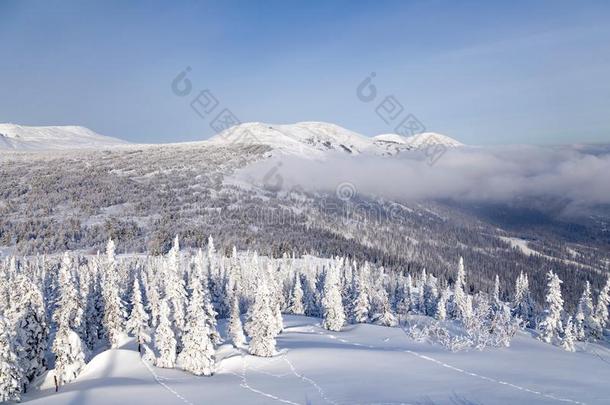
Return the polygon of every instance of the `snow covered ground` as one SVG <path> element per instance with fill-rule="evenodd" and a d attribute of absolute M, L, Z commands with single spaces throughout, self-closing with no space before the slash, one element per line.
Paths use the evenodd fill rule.
<path fill-rule="evenodd" d="M 439 346 L 412 340 L 401 329 L 367 325 L 348 325 L 340 332 L 330 332 L 320 328 L 320 319 L 284 315 L 285 330 L 278 338 L 278 354 L 272 358 L 258 358 L 224 345 L 219 350 L 220 366 L 214 377 L 197 377 L 178 370 L 156 368 L 142 361 L 131 340 L 120 349 L 103 352 L 94 358 L 75 381 L 64 386 L 56 394 L 49 374 L 39 390 L 32 390 L 23 401 L 35 404 L 107 404 L 132 403 L 155 404 L 410 404 L 543 404 L 610 404 L 610 349 L 589 343 L 574 354 L 540 342 L 522 332 L 513 341 L 511 348 L 452 353 Z"/>

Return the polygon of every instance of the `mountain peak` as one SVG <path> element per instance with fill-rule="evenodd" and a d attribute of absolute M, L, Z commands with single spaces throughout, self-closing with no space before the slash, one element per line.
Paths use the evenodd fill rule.
<path fill-rule="evenodd" d="M 258 122 L 252 122 L 236 125 L 210 138 L 209 142 L 217 144 L 243 143 L 252 144 L 264 144 L 289 153 L 318 155 L 322 152 L 334 150 L 354 154 L 362 153 L 370 143 L 370 139 L 335 124 L 320 122 L 301 122 L 293 124 L 273 124 Z"/>
<path fill-rule="evenodd" d="M 420 134 L 414 135 L 406 138 L 406 142 L 411 145 L 415 148 L 419 148 L 424 146 L 433 145 L 443 145 L 449 147 L 459 147 L 464 146 L 464 144 L 448 136 L 441 134 L 433 132 L 425 132 Z"/>

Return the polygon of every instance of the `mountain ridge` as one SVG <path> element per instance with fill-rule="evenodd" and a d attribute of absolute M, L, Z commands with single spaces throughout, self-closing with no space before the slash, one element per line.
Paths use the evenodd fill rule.
<path fill-rule="evenodd" d="M 442 145 L 449 148 L 464 146 L 461 142 L 442 134 L 428 132 L 407 137 L 396 134 L 385 134 L 368 137 L 335 124 L 322 122 L 300 122 L 293 124 L 270 124 L 258 122 L 237 125 L 221 132 L 207 141 L 213 144 L 229 144 L 233 143 L 248 144 L 265 144 L 291 154 L 306 155 L 319 155 L 324 152 L 331 151 L 346 153 L 356 155 L 363 154 L 392 155 L 402 151 L 422 149 L 430 145 Z"/>
<path fill-rule="evenodd" d="M 124 145 L 129 145 L 127 141 L 99 134 L 85 127 L 72 125 L 62 126 L 29 126 L 10 123 L 0 123 L 0 150 L 34 151 L 45 150 L 88 149 L 93 149 L 101 147 L 108 147 Z"/>
<path fill-rule="evenodd" d="M 319 157 L 328 152 L 335 152 L 356 155 L 364 154 L 383 155 L 393 155 L 404 151 L 421 149 L 430 145 L 442 145 L 449 148 L 464 146 L 460 142 L 445 135 L 429 132 L 407 137 L 396 134 L 385 134 L 369 137 L 332 123 L 309 121 L 290 124 L 274 124 L 259 122 L 250 122 L 237 125 L 223 131 L 206 140 L 199 141 L 155 144 L 141 144 L 131 143 L 124 140 L 99 134 L 85 127 L 72 125 L 60 126 L 28 126 L 9 123 L 0 124 L 0 150 L 35 151 L 44 150 L 91 149 L 106 147 L 157 145 L 174 145 L 198 143 L 223 146 L 231 144 L 262 144 L 289 154 L 304 156 Z"/>

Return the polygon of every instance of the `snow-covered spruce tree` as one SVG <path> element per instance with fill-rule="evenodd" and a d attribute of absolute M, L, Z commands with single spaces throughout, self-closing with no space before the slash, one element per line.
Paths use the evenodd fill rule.
<path fill-rule="evenodd" d="M 258 284 L 254 301 L 248 312 L 248 320 L 245 326 L 246 332 L 250 338 L 249 351 L 252 354 L 257 356 L 268 357 L 272 356 L 275 352 L 277 327 L 272 308 L 272 300 L 269 289 L 267 285 L 268 282 L 264 276 Z"/>
<path fill-rule="evenodd" d="M 281 311 L 281 305 L 280 300 L 278 297 L 279 294 L 277 292 L 271 296 L 274 297 L 273 313 L 274 317 L 274 322 L 276 329 L 276 334 L 280 334 L 284 331 L 283 324 L 283 317 Z"/>
<path fill-rule="evenodd" d="M 474 311 L 474 300 L 472 296 L 473 295 L 467 294 L 466 299 L 465 312 L 464 319 L 467 319 L 473 315 Z"/>
<path fill-rule="evenodd" d="M 53 316 L 53 320 L 56 324 L 60 323 L 60 317 L 64 318 L 64 322 L 72 331 L 81 331 L 84 310 L 81 301 L 72 273 L 72 260 L 67 251 L 62 257 L 58 275 L 58 295 Z"/>
<path fill-rule="evenodd" d="M 407 274 L 402 284 L 401 289 L 400 297 L 397 303 L 397 311 L 399 315 L 404 316 L 408 315 L 413 309 L 413 305 L 412 290 L 413 292 L 412 278 L 410 274 Z"/>
<path fill-rule="evenodd" d="M 223 270 L 222 265 L 217 268 L 210 268 L 210 271 L 208 275 L 208 288 L 210 295 L 210 300 L 214 308 L 215 312 L 219 314 L 219 316 L 224 317 L 226 312 L 227 308 L 225 308 L 225 301 L 226 293 L 224 284 L 226 283 L 226 277 L 222 274 Z"/>
<path fill-rule="evenodd" d="M 571 352 L 575 352 L 575 334 L 572 316 L 569 316 L 566 322 L 562 339 L 561 343 L 561 347 L 565 350 Z"/>
<path fill-rule="evenodd" d="M 101 276 L 99 273 L 95 273 L 92 277 L 91 284 L 85 310 L 86 330 L 87 337 L 86 340 L 86 344 L 89 350 L 93 351 L 98 345 L 101 340 L 107 335 L 103 325 L 104 311 L 104 301 L 102 293 L 101 280 Z"/>
<path fill-rule="evenodd" d="M 215 311 L 211 302 L 209 289 L 208 289 L 206 277 L 200 278 L 196 275 L 191 275 L 191 279 L 189 280 L 189 284 L 191 291 L 195 288 L 200 288 L 203 304 L 203 309 L 206 315 L 206 322 L 208 329 L 210 339 L 215 346 L 223 342 L 217 328 L 217 321 L 216 319 L 218 315 Z"/>
<path fill-rule="evenodd" d="M 499 311 L 504 307 L 504 303 L 501 301 L 500 294 L 500 282 L 498 274 L 496 274 L 495 279 L 491 302 L 492 310 L 495 313 Z"/>
<path fill-rule="evenodd" d="M 303 299 L 304 293 L 301 284 L 300 274 L 297 272 L 294 277 L 294 283 L 291 294 L 290 301 L 290 305 L 288 309 L 289 313 L 297 315 L 304 315 L 305 311 L 303 303 Z"/>
<path fill-rule="evenodd" d="M 138 276 L 134 277 L 131 301 L 131 312 L 127 324 L 127 331 L 135 337 L 138 344 L 138 352 L 141 352 L 141 345 L 150 342 L 150 337 L 148 334 L 148 323 L 149 317 L 142 302 L 142 296 Z"/>
<path fill-rule="evenodd" d="M 14 345 L 10 331 L 9 321 L 0 315 L 0 403 L 11 401 L 20 401 L 20 397 L 25 379 L 19 360 L 16 355 Z"/>
<path fill-rule="evenodd" d="M 370 304 L 368 292 L 369 289 L 368 284 L 368 274 L 366 274 L 368 267 L 365 266 L 359 270 L 355 276 L 355 282 L 354 291 L 355 301 L 352 305 L 352 315 L 351 313 L 352 322 L 359 323 L 365 323 L 369 321 L 370 308 Z"/>
<path fill-rule="evenodd" d="M 160 305 L 159 322 L 154 335 L 154 341 L 155 347 L 159 355 L 157 358 L 155 363 L 157 367 L 166 368 L 175 368 L 176 358 L 177 344 L 174 333 L 170 323 L 170 311 L 169 306 L 166 300 L 162 300 Z"/>
<path fill-rule="evenodd" d="M 166 256 L 165 264 L 163 273 L 165 280 L 164 298 L 170 307 L 171 311 L 170 319 L 173 324 L 179 351 L 181 348 L 181 333 L 185 326 L 185 312 L 187 296 L 185 283 L 180 266 L 180 248 L 177 234 L 174 239 L 172 247 Z"/>
<path fill-rule="evenodd" d="M 273 264 L 268 260 L 266 270 L 266 279 L 267 279 L 271 302 L 272 314 L 273 312 L 274 325 L 276 329 L 276 335 L 281 333 L 283 330 L 283 319 L 281 311 L 281 292 L 278 283 L 276 279 L 276 273 L 274 270 Z"/>
<path fill-rule="evenodd" d="M 452 305 L 452 316 L 454 319 L 463 320 L 468 316 L 469 311 L 467 299 L 467 295 L 465 291 L 465 273 L 464 262 L 462 257 L 460 257 L 459 262 L 457 275 L 456 280 L 454 285 Z"/>
<path fill-rule="evenodd" d="M 420 314 L 426 315 L 426 306 L 424 292 L 425 286 L 427 279 L 427 273 L 425 268 L 423 268 L 418 280 L 417 285 L 418 289 L 417 290 L 417 312 Z"/>
<path fill-rule="evenodd" d="M 383 288 L 381 288 L 376 295 L 378 302 L 376 306 L 376 312 L 372 315 L 371 319 L 373 323 L 378 325 L 392 327 L 397 326 L 398 322 L 396 317 L 391 310 L 391 306 L 389 302 L 387 291 Z"/>
<path fill-rule="evenodd" d="M 535 327 L 535 305 L 529 287 L 528 275 L 521 272 L 517 278 L 515 288 L 515 294 L 512 306 L 512 312 L 515 317 L 519 317 L 523 322 L 523 326 L 532 328 Z"/>
<path fill-rule="evenodd" d="M 220 315 L 218 316 L 227 319 L 230 313 L 231 301 L 231 290 L 232 286 L 231 273 L 232 269 L 226 266 L 224 260 L 221 268 L 222 274 L 220 285 L 221 286 L 220 290 L 222 295 L 218 304 L 218 308 L 217 313 Z M 283 299 L 282 304 L 283 306 Z"/>
<path fill-rule="evenodd" d="M 159 277 L 160 273 L 159 266 L 159 260 L 149 264 L 148 269 L 154 269 L 158 272 L 156 274 L 151 271 L 147 272 L 147 276 L 145 279 L 146 293 L 147 299 L 148 297 L 147 309 L 151 317 L 150 322 L 152 327 L 156 327 L 158 324 L 161 301 L 159 286 Z"/>
<path fill-rule="evenodd" d="M 600 326 L 603 330 L 606 326 L 608 322 L 609 313 L 608 309 L 610 305 L 610 278 L 608 278 L 604 287 L 600 292 L 597 303 L 596 308 L 595 315 Z"/>
<path fill-rule="evenodd" d="M 477 349 L 480 350 L 492 344 L 492 337 L 490 325 L 490 316 L 491 308 L 487 294 L 478 293 L 473 297 L 468 295 L 466 307 L 471 306 L 464 313 L 462 321 L 468 338 L 472 346 Z"/>
<path fill-rule="evenodd" d="M 109 239 L 106 250 L 106 255 L 105 272 L 102 285 L 102 294 L 104 305 L 103 327 L 109 344 L 111 348 L 117 348 L 121 335 L 124 331 L 124 324 L 126 316 L 126 312 L 120 294 L 119 281 L 117 275 L 117 266 L 115 254 L 115 245 L 112 239 Z"/>
<path fill-rule="evenodd" d="M 562 282 L 556 274 L 551 271 L 549 271 L 547 275 L 548 282 L 547 287 L 547 294 L 545 299 L 546 305 L 543 320 L 539 323 L 540 339 L 547 343 L 553 343 L 562 331 L 562 325 L 561 318 L 563 310 L 563 303 L 564 303 L 561 292 L 561 284 Z"/>
<path fill-rule="evenodd" d="M 165 291 L 164 298 L 167 302 L 171 311 L 170 319 L 174 327 L 174 331 L 178 345 L 179 350 L 181 347 L 181 334 L 184 329 L 186 318 L 185 312 L 187 295 L 186 291 L 186 287 L 180 265 L 180 244 L 178 238 L 176 234 L 172 247 L 166 255 L 163 275 L 165 279 Z"/>
<path fill-rule="evenodd" d="M 214 242 L 213 238 L 210 234 L 208 238 L 207 249 L 207 258 L 210 265 L 210 269 L 212 269 L 216 267 L 216 257 L 217 253 Z"/>
<path fill-rule="evenodd" d="M 390 299 L 390 305 L 398 317 L 400 314 L 398 311 L 399 306 L 403 300 L 404 292 L 404 288 L 403 279 L 402 275 L 398 272 L 390 272 L 390 277 L 388 281 L 388 288 L 389 290 L 388 295 Z"/>
<path fill-rule="evenodd" d="M 437 305 L 436 310 L 434 317 L 438 320 L 442 321 L 446 319 L 447 315 L 447 308 L 446 310 L 448 300 L 450 296 L 450 291 L 448 286 L 441 292 Z"/>
<path fill-rule="evenodd" d="M 0 283 L 0 309 L 7 319 L 10 325 L 13 321 L 10 316 L 11 298 L 12 293 L 11 291 L 11 287 L 16 275 L 18 274 L 17 270 L 19 266 L 16 256 L 12 256 L 5 259 L 4 263 L 0 262 L 0 280 L 3 280 Z"/>
<path fill-rule="evenodd" d="M 388 284 L 387 282 L 388 295 L 391 307 L 395 314 L 397 313 L 398 305 L 401 301 L 403 292 L 402 277 L 398 272 L 393 271 L 388 274 Z"/>
<path fill-rule="evenodd" d="M 304 274 L 302 286 L 304 294 L 304 300 L 305 315 L 310 316 L 318 316 L 320 311 L 319 310 L 314 283 L 311 277 L 306 274 Z"/>
<path fill-rule="evenodd" d="M 492 345 L 495 347 L 509 347 L 512 339 L 519 328 L 520 320 L 513 317 L 511 313 L 510 308 L 502 303 L 500 303 L 498 309 L 491 309 L 493 316 L 489 330 L 492 336 Z"/>
<path fill-rule="evenodd" d="M 206 321 L 207 314 L 204 310 L 204 300 L 202 294 L 201 284 L 196 277 L 191 278 L 199 285 L 191 286 L 192 291 L 187 311 L 187 316 L 185 328 L 182 339 L 183 347 L 177 359 L 179 367 L 196 375 L 204 375 L 209 376 L 213 374 L 215 370 L 215 348 L 210 338 L 211 332 Z"/>
<path fill-rule="evenodd" d="M 16 306 L 17 308 L 15 327 L 17 335 L 17 343 L 20 348 L 20 355 L 19 353 L 21 367 L 28 382 L 32 381 L 46 369 L 45 353 L 48 347 L 48 340 L 49 330 L 47 324 L 45 310 L 41 291 L 30 279 L 23 275 L 19 275 L 17 279 L 17 284 L 15 298 L 12 302 L 17 302 Z"/>
<path fill-rule="evenodd" d="M 423 306 L 422 311 L 424 315 L 430 316 L 434 316 L 437 310 L 438 298 L 437 279 L 432 274 L 428 274 L 425 282 L 423 286 Z"/>
<path fill-rule="evenodd" d="M 233 293 L 231 299 L 231 310 L 229 322 L 228 331 L 231 341 L 234 347 L 238 348 L 242 347 L 245 343 L 246 339 L 244 335 L 242 322 L 240 316 L 241 314 L 239 304 L 239 298 L 238 289 L 237 285 L 233 288 Z"/>
<path fill-rule="evenodd" d="M 323 306 L 322 301 L 323 297 L 325 278 L 327 273 L 327 269 L 328 263 L 327 265 L 323 265 L 321 271 L 317 271 L 315 277 L 314 284 L 313 282 L 314 288 L 314 292 L 315 304 L 316 312 L 315 310 L 316 315 L 312 315 L 318 317 L 323 317 Z"/>
<path fill-rule="evenodd" d="M 586 338 L 584 321 L 585 319 L 585 315 L 583 306 L 581 304 L 582 296 L 577 306 L 576 312 L 574 316 L 573 322 L 574 328 L 574 334 L 577 341 L 583 341 L 587 340 Z"/>
<path fill-rule="evenodd" d="M 86 357 L 84 344 L 78 334 L 71 329 L 65 318 L 60 318 L 57 331 L 52 346 L 52 350 L 55 355 L 55 375 L 57 387 L 71 381 L 75 378 L 85 365 L 85 359 Z"/>
<path fill-rule="evenodd" d="M 8 310 L 9 306 L 9 283 L 7 282 L 9 279 L 9 275 L 4 266 L 0 264 L 0 280 L 4 280 L 4 282 L 0 283 L 0 313 L 4 313 Z"/>
<path fill-rule="evenodd" d="M 581 330 L 578 334 L 578 338 L 580 339 L 589 340 L 601 338 L 602 329 L 595 315 L 591 291 L 590 285 L 589 281 L 586 281 L 584 290 L 578 304 L 576 319 L 577 325 Z"/>
<path fill-rule="evenodd" d="M 358 267 L 356 262 L 354 261 L 350 263 L 350 259 L 346 259 L 346 263 L 345 268 L 343 272 L 342 292 L 342 301 L 344 308 L 346 314 L 349 322 L 353 322 L 351 316 L 354 311 L 354 304 L 356 300 L 356 287 L 358 271 Z"/>
<path fill-rule="evenodd" d="M 55 370 L 56 386 L 59 386 L 74 379 L 85 365 L 86 352 L 86 348 L 77 332 L 80 325 L 77 320 L 82 312 L 79 300 L 79 296 L 72 276 L 70 271 L 71 261 L 67 253 L 63 257 L 59 273 L 59 298 L 53 314 L 53 319 L 57 326 L 57 331 L 52 346 L 52 350 L 55 355 Z"/>
<path fill-rule="evenodd" d="M 328 268 L 325 278 L 322 301 L 323 311 L 323 319 L 322 326 L 326 329 L 333 331 L 340 331 L 345 323 L 345 315 L 340 291 L 339 290 L 339 265 L 336 264 Z"/>
<path fill-rule="evenodd" d="M 206 321 L 210 334 L 210 338 L 213 344 L 218 346 L 223 340 L 217 330 L 217 319 L 216 321 L 217 314 L 211 302 L 210 294 L 207 282 L 207 277 L 203 277 L 200 279 L 197 275 L 193 274 L 189 284 L 192 288 L 196 288 L 193 286 L 200 286 L 203 299 L 203 308 L 206 315 Z"/>
<path fill-rule="evenodd" d="M 63 326 L 64 338 L 69 339 L 72 346 L 69 350 L 71 353 L 66 357 L 69 361 L 80 362 L 80 354 L 83 353 L 83 360 L 86 355 L 86 349 L 81 343 L 81 333 L 84 329 L 83 319 L 84 309 L 82 305 L 82 300 L 78 292 L 75 280 L 72 274 L 72 260 L 67 251 L 63 256 L 59 270 L 58 277 L 58 296 L 52 318 L 55 323 L 58 336 Z M 78 339 L 75 338 L 71 335 L 75 335 Z"/>

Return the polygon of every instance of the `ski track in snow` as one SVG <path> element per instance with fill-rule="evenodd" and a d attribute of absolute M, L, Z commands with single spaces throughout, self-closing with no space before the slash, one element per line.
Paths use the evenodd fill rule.
<path fill-rule="evenodd" d="M 552 394 L 548 394 L 508 382 L 489 377 L 468 371 L 451 365 L 414 351 L 406 349 L 407 350 L 399 350 L 411 355 L 457 372 L 486 381 L 491 382 L 513 388 L 517 390 L 544 397 L 555 401 L 564 402 L 581 405 L 586 405 L 586 403 L 567 398 L 563 398 Z M 354 346 L 367 347 L 370 349 L 379 349 L 379 347 L 365 344 L 352 342 L 345 339 L 338 339 L 342 342 L 348 343 Z M 327 334 L 323 332 L 318 332 L 318 334 L 328 337 L 332 339 L 337 339 L 336 336 Z M 384 340 L 385 341 L 389 341 L 389 338 Z M 404 332 L 404 329 L 400 329 Z"/>
<path fill-rule="evenodd" d="M 281 402 L 293 405 L 302 405 L 295 402 L 281 398 L 269 393 L 257 389 L 248 384 L 247 377 L 247 371 L 249 368 L 254 371 L 258 372 L 278 378 L 285 376 L 296 375 L 293 370 L 291 373 L 286 373 L 283 375 L 278 375 L 260 370 L 260 368 L 253 368 L 249 367 L 246 360 L 246 356 L 242 352 L 241 356 L 242 362 L 242 374 L 240 374 L 229 372 L 242 380 L 240 387 L 241 387 L 259 395 Z M 175 378 L 159 376 L 150 365 L 141 356 L 140 359 L 157 383 L 176 397 L 183 402 L 189 405 L 195 405 L 166 383 L 163 381 L 176 380 L 196 379 L 196 377 L 190 376 Z M 272 361 L 276 361 L 279 359 L 275 359 Z"/>
<path fill-rule="evenodd" d="M 328 403 L 335 405 L 339 404 L 335 401 L 331 400 L 322 389 L 314 380 L 299 373 L 297 371 L 293 364 L 290 362 L 285 353 L 284 360 L 289 366 L 293 374 L 300 379 L 305 382 L 312 385 L 318 392 L 321 398 Z"/>
<path fill-rule="evenodd" d="M 300 405 L 302 404 L 285 399 L 279 397 L 251 386 L 247 379 L 247 372 L 248 370 L 278 378 L 294 376 L 311 385 L 317 390 L 321 398 L 329 404 L 338 405 L 338 403 L 328 398 L 320 386 L 313 380 L 297 372 L 294 366 L 286 356 L 288 352 L 287 350 L 284 354 L 273 359 L 263 366 L 268 366 L 270 364 L 281 360 L 287 363 L 290 369 L 290 373 L 276 374 L 262 370 L 262 366 L 258 367 L 250 367 L 244 354 L 241 354 L 242 366 L 242 373 L 238 374 L 233 372 L 227 372 L 236 376 L 242 380 L 240 387 L 262 396 L 276 401 L 293 405 Z M 164 381 L 177 380 L 183 380 L 194 379 L 197 377 L 189 376 L 177 378 L 159 376 L 150 365 L 141 356 L 140 359 L 157 383 L 176 397 L 181 401 L 189 405 L 195 405 L 170 386 Z"/>
<path fill-rule="evenodd" d="M 242 375 L 231 373 L 235 375 L 242 379 L 241 387 L 259 395 L 261 395 L 279 402 L 295 405 L 302 405 L 295 402 L 275 396 L 275 395 L 259 390 L 249 385 L 247 378 L 247 372 L 248 366 L 246 358 L 244 354 L 241 354 L 242 364 Z"/>
<path fill-rule="evenodd" d="M 245 355 L 242 354 L 242 375 L 233 374 L 239 376 L 242 380 L 242 384 L 240 386 L 261 395 L 282 402 L 292 404 L 298 404 L 292 401 L 280 398 L 274 395 L 264 392 L 253 387 L 248 383 L 246 374 L 248 369 L 256 372 L 278 378 L 282 378 L 291 376 L 295 376 L 304 382 L 314 387 L 318 392 L 321 398 L 327 403 L 334 405 L 339 405 L 339 403 L 329 398 L 321 387 L 314 380 L 299 373 L 294 365 L 287 357 L 288 351 L 286 351 L 282 356 L 278 356 L 269 363 L 263 366 L 267 366 L 272 362 L 279 360 L 285 361 L 290 369 L 290 373 L 275 374 L 267 371 L 262 370 L 262 366 L 254 368 L 248 366 Z"/>
<path fill-rule="evenodd" d="M 162 381 L 163 377 L 160 377 L 146 361 L 140 356 L 141 361 L 146 367 L 154 378 L 156 382 L 183 402 L 189 405 L 195 405 L 167 384 Z"/>
<path fill-rule="evenodd" d="M 534 390 L 511 383 L 478 374 L 447 364 L 435 359 L 410 350 L 403 350 L 404 352 L 415 356 L 421 359 L 435 363 L 441 366 L 455 371 L 464 374 L 487 381 L 511 387 L 515 389 L 533 394 L 557 401 L 585 405 L 585 403 L 570 399 L 564 398 Z"/>
<path fill-rule="evenodd" d="M 586 405 L 586 403 L 571 399 L 545 393 L 504 381 L 474 373 L 440 361 L 430 357 L 411 350 L 406 349 L 404 350 L 398 350 L 419 358 L 460 373 L 486 381 L 510 387 L 520 391 L 526 392 L 553 400 L 561 402 L 571 403 L 581 405 Z M 319 331 L 318 334 L 346 343 L 350 344 L 354 346 L 365 347 L 372 349 L 376 349 L 378 348 L 372 345 L 353 342 L 343 338 L 338 339 L 334 335 Z M 388 338 L 383 341 L 387 341 L 390 339 Z M 404 333 L 405 331 L 401 328 Z"/>

